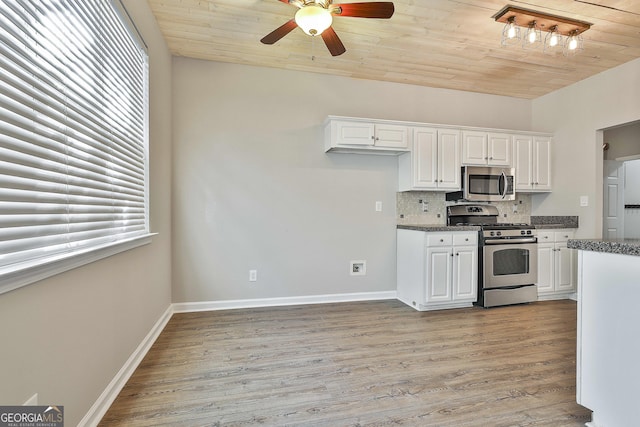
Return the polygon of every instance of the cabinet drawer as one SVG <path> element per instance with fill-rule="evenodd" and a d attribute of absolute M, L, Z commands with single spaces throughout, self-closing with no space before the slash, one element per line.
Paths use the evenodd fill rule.
<path fill-rule="evenodd" d="M 569 231 L 565 230 L 563 231 L 558 231 L 554 232 L 554 237 L 556 242 L 567 242 L 567 240 L 572 239 L 574 235 L 574 231 Z"/>
<path fill-rule="evenodd" d="M 537 233 L 538 239 L 538 243 L 541 243 L 554 242 L 555 240 L 554 232 L 552 231 L 538 231 Z"/>
<path fill-rule="evenodd" d="M 458 246 L 476 246 L 477 242 L 478 234 L 476 233 L 454 233 L 453 236 L 453 245 Z"/>
<path fill-rule="evenodd" d="M 446 233 L 448 234 L 434 233 L 428 233 L 426 240 L 426 245 L 431 247 L 436 246 L 451 246 L 453 242 L 452 234 Z"/>

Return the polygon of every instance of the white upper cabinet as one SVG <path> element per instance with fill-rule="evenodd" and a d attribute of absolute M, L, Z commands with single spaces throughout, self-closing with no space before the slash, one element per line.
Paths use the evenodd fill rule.
<path fill-rule="evenodd" d="M 402 125 L 371 121 L 365 121 L 356 119 L 350 120 L 345 120 L 329 119 L 325 126 L 325 151 L 336 151 L 360 153 L 387 154 L 397 154 L 400 152 L 405 152 L 409 150 L 408 134 L 408 127 Z"/>
<path fill-rule="evenodd" d="M 399 191 L 416 190 L 456 190 L 460 188 L 461 173 L 460 168 L 460 131 L 453 129 L 442 129 L 423 127 L 416 127 L 411 129 L 411 152 L 399 157 Z"/>
<path fill-rule="evenodd" d="M 540 192 L 551 191 L 551 138 L 542 136 L 516 135 L 513 138 L 513 151 L 514 153 L 513 164 L 515 168 L 515 183 L 516 191 L 529 192 Z"/>
<path fill-rule="evenodd" d="M 510 166 L 512 161 L 511 148 L 512 143 L 510 134 L 502 133 L 495 133 L 479 131 L 462 131 L 462 165 L 469 165 L 492 166 Z"/>

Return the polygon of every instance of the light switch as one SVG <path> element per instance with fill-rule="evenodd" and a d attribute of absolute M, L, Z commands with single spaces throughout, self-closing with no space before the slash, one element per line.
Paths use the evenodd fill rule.
<path fill-rule="evenodd" d="M 376 201 L 375 204 L 375 211 L 378 212 L 382 212 L 382 201 Z"/>
<path fill-rule="evenodd" d="M 581 207 L 585 207 L 589 206 L 588 196 L 580 196 L 580 205 Z"/>

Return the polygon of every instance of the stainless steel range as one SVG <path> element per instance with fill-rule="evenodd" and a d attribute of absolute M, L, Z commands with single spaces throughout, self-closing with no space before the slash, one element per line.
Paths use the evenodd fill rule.
<path fill-rule="evenodd" d="M 498 223 L 498 211 L 496 207 L 491 205 L 457 205 L 447 207 L 447 225 L 477 225 L 481 227 L 479 242 L 478 306 L 489 307 L 531 302 L 537 300 L 537 240 L 534 227 L 527 224 Z"/>

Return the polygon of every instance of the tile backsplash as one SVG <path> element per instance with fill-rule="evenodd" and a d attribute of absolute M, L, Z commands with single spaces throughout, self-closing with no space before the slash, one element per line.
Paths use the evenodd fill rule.
<path fill-rule="evenodd" d="M 397 223 L 401 225 L 446 225 L 446 207 L 458 203 L 445 201 L 445 192 L 413 191 L 407 192 L 398 192 L 396 200 Z M 491 204 L 497 207 L 499 213 L 498 222 L 521 223 L 530 223 L 531 213 L 531 195 L 521 193 L 516 195 L 516 200 L 504 202 L 490 202 L 470 203 L 473 204 Z M 423 211 L 423 207 L 426 203 L 426 212 Z"/>

